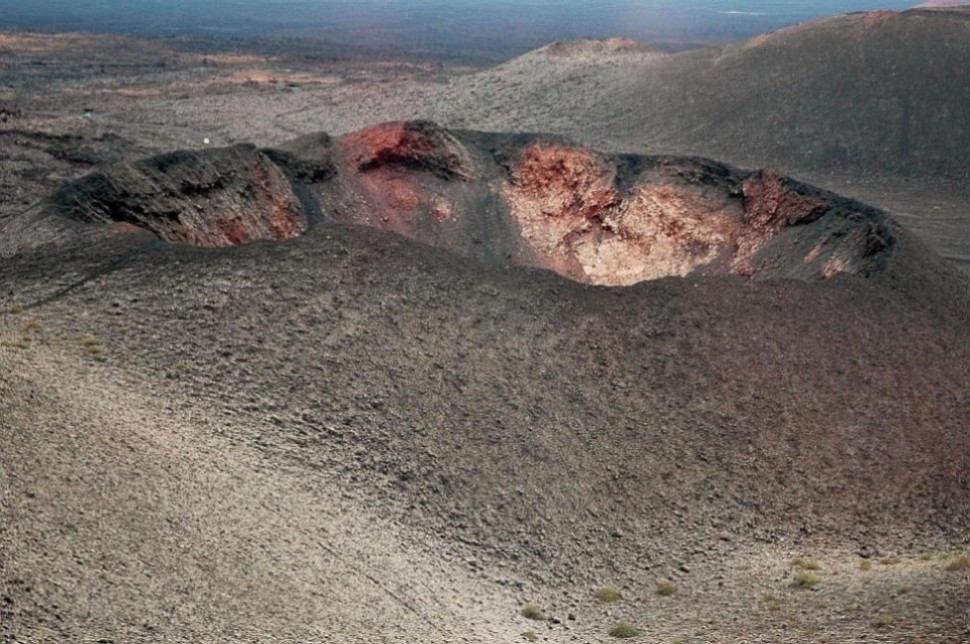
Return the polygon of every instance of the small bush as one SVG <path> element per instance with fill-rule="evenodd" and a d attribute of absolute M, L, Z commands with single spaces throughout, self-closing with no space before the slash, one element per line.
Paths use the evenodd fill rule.
<path fill-rule="evenodd" d="M 620 590 L 614 586 L 610 585 L 605 585 L 596 590 L 595 597 L 599 602 L 606 603 L 614 602 L 622 599 L 622 594 Z"/>
<path fill-rule="evenodd" d="M 103 358 L 102 354 L 103 350 L 100 339 L 91 335 L 86 335 L 79 338 L 79 343 L 86 354 L 98 360 L 102 360 Z"/>
<path fill-rule="evenodd" d="M 101 345 L 101 341 L 96 337 L 91 335 L 85 335 L 80 338 L 79 342 L 81 346 L 87 348 Z"/>
<path fill-rule="evenodd" d="M 863 571 L 869 571 L 872 569 L 872 565 L 871 561 L 867 559 L 864 559 L 859 562 L 859 569 Z"/>
<path fill-rule="evenodd" d="M 668 579 L 661 579 L 657 584 L 656 591 L 658 595 L 665 596 L 669 596 L 674 594 L 677 592 L 678 588 L 675 583 Z"/>
<path fill-rule="evenodd" d="M 533 630 L 527 630 L 520 635 L 525 639 L 530 642 L 534 642 L 538 641 L 538 634 Z"/>
<path fill-rule="evenodd" d="M 521 615 L 528 619 L 540 621 L 545 619 L 543 611 L 536 605 L 532 603 L 527 603 L 521 610 Z"/>
<path fill-rule="evenodd" d="M 619 622 L 610 629 L 608 633 L 611 637 L 618 638 L 632 638 L 641 634 L 641 630 L 634 625 L 624 620 Z"/>
<path fill-rule="evenodd" d="M 8 308 L 8 313 L 15 315 L 21 314 L 24 310 L 22 305 L 18 303 L 15 303 Z"/>
<path fill-rule="evenodd" d="M 29 338 L 25 337 L 16 338 L 4 341 L 4 345 L 14 348 L 21 349 L 25 349 L 29 348 L 30 344 Z"/>
<path fill-rule="evenodd" d="M 791 566 L 805 570 L 820 570 L 821 566 L 818 561 L 801 558 L 797 558 L 791 561 Z"/>
<path fill-rule="evenodd" d="M 794 582 L 796 586 L 800 588 L 811 589 L 817 586 L 821 581 L 821 577 L 811 572 L 801 572 L 795 575 Z"/>
<path fill-rule="evenodd" d="M 894 620 L 893 616 L 887 612 L 882 612 L 875 617 L 873 621 L 873 625 L 879 627 L 885 627 L 893 624 Z"/>
<path fill-rule="evenodd" d="M 901 563 L 901 558 L 894 556 L 887 556 L 879 559 L 878 562 L 882 565 L 895 565 Z"/>
<path fill-rule="evenodd" d="M 780 611 L 781 607 L 780 603 L 778 599 L 775 595 L 768 593 L 763 596 L 763 600 L 765 604 L 765 608 L 770 612 L 776 612 Z"/>
<path fill-rule="evenodd" d="M 956 558 L 946 566 L 946 570 L 951 572 L 962 571 L 970 571 L 970 556 L 963 555 Z"/>

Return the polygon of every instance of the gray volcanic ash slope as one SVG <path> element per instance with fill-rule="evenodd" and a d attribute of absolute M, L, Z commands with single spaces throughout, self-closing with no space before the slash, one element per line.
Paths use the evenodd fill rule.
<path fill-rule="evenodd" d="M 596 146 L 707 155 L 743 165 L 761 165 L 766 158 L 791 170 L 835 172 L 864 175 L 888 173 L 966 178 L 970 169 L 970 84 L 965 82 L 966 61 L 970 59 L 970 9 L 951 9 L 849 14 L 793 27 L 747 41 L 670 56 L 614 57 L 578 53 L 572 60 L 543 50 L 466 80 L 454 93 L 454 120 L 485 128 L 499 128 L 499 121 L 516 124 L 517 129 L 540 129 L 568 133 Z"/>
<path fill-rule="evenodd" d="M 876 210 L 799 183 L 771 171 L 744 172 L 702 159 L 600 154 L 559 137 L 450 132 L 426 121 L 378 125 L 334 140 L 318 134 L 261 152 L 250 146 L 170 154 L 130 164 L 117 164 L 58 190 L 46 206 L 48 212 L 78 221 L 137 225 L 166 240 L 204 246 L 225 246 L 254 240 L 288 238 L 305 231 L 310 215 L 324 221 L 368 225 L 493 263 L 544 267 L 576 280 L 596 284 L 623 285 L 667 276 L 733 274 L 765 278 L 785 276 L 817 281 L 842 273 L 872 274 L 881 271 L 891 261 L 895 240 L 885 216 Z"/>
<path fill-rule="evenodd" d="M 712 642 L 801 639 L 826 633 L 831 641 L 854 641 L 870 633 L 874 616 L 890 603 L 898 624 L 887 636 L 962 638 L 966 633 L 963 578 L 915 555 L 965 542 L 970 526 L 970 361 L 968 280 L 882 215 L 778 177 L 769 192 L 777 205 L 824 198 L 826 209 L 883 225 L 893 243 L 877 269 L 800 279 L 749 279 L 726 271 L 645 281 L 622 289 L 582 284 L 543 270 L 473 259 L 350 222 L 378 224 L 425 241 L 461 232 L 432 228 L 449 202 L 456 217 L 502 187 L 536 139 L 447 132 L 424 124 L 392 124 L 333 141 L 318 136 L 262 153 L 248 147 L 171 158 L 192 172 L 168 174 L 156 158 L 63 189 L 52 204 L 73 204 L 80 219 L 123 223 L 77 225 L 84 237 L 24 250 L 4 260 L 0 281 L 0 470 L 3 474 L 0 635 L 12 641 L 128 640 L 505 641 L 531 627 L 517 613 L 524 601 L 539 601 L 556 619 L 540 626 L 551 641 L 601 640 L 615 618 L 590 598 L 599 583 L 624 587 L 623 613 L 668 641 L 718 622 Z M 537 187 L 566 180 L 580 194 L 603 194 L 589 177 L 642 181 L 655 160 L 633 172 L 571 144 Z M 743 175 L 711 162 L 674 162 L 677 189 L 698 200 L 767 175 Z M 311 223 L 304 234 L 278 241 L 269 227 L 277 194 L 246 186 L 256 161 L 295 206 Z M 790 559 L 797 554 L 824 557 L 823 585 L 813 601 L 791 583 Z M 215 248 L 160 241 L 221 241 L 206 234 L 245 214 L 253 243 Z M 856 554 L 899 553 L 901 569 L 860 581 Z M 660 576 L 676 579 L 679 594 L 662 600 L 651 591 Z M 231 182 L 211 184 L 205 164 L 223 164 Z M 591 174 L 564 172 L 589 157 L 604 165 Z M 504 148 L 513 170 L 483 163 Z M 804 265 L 808 247 L 795 236 L 791 255 Z M 705 187 L 678 175 L 724 179 Z M 184 221 L 201 236 L 184 237 L 175 223 Z M 542 215 L 560 222 L 560 208 Z"/>

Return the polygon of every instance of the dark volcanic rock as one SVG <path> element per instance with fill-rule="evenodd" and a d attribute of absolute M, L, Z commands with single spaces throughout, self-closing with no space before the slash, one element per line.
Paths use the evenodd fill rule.
<path fill-rule="evenodd" d="M 52 196 L 50 202 L 54 211 L 85 222 L 121 222 L 147 228 L 166 241 L 213 247 L 236 245 L 259 239 L 285 239 L 306 231 L 307 219 L 290 182 L 277 165 L 252 145 L 240 145 L 225 149 L 175 152 L 131 164 L 120 163 L 63 187 Z"/>
<path fill-rule="evenodd" d="M 785 277 L 816 281 L 841 273 L 868 275 L 886 268 L 896 243 L 882 212 L 767 171 L 745 172 L 703 159 L 600 154 L 558 137 L 447 131 L 430 122 L 385 123 L 333 140 L 325 135 L 306 136 L 274 150 L 258 151 L 249 145 L 201 152 L 178 152 L 130 165 L 120 164 L 60 189 L 50 200 L 55 212 L 87 222 L 125 222 L 148 228 L 164 240 L 206 246 L 235 245 L 258 239 L 284 239 L 304 232 L 310 212 L 325 221 L 366 225 L 489 262 L 545 268 L 582 283 L 624 285 L 670 276 L 733 274 L 764 278 Z"/>

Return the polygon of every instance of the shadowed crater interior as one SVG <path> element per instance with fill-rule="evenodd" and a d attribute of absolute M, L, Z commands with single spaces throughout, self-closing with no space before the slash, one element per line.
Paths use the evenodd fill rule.
<path fill-rule="evenodd" d="M 733 274 L 761 278 L 825 279 L 840 273 L 871 275 L 887 267 L 895 245 L 886 216 L 878 210 L 801 183 L 769 170 L 747 172 L 698 158 L 601 154 L 556 136 L 445 130 L 428 121 L 388 123 L 333 139 L 325 134 L 310 135 L 264 151 L 245 144 L 221 149 L 176 152 L 130 164 L 116 164 L 61 188 L 48 200 L 48 207 L 61 216 L 92 223 L 122 222 L 146 228 L 165 241 L 214 247 L 235 245 L 262 239 L 282 240 L 306 232 L 311 222 L 359 224 L 385 230 L 487 262 L 545 268 L 586 284 L 624 285 L 671 276 Z"/>

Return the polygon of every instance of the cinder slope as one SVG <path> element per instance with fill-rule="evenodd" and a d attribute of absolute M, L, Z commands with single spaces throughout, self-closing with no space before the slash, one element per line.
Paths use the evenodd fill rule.
<path fill-rule="evenodd" d="M 837 616 L 852 598 L 838 577 L 826 577 L 829 608 L 804 603 L 790 586 L 792 553 L 828 553 L 851 562 L 854 551 L 914 553 L 965 540 L 970 523 L 970 446 L 965 423 L 970 411 L 967 281 L 899 229 L 896 257 L 885 272 L 869 278 L 847 275 L 816 283 L 722 277 L 658 280 L 627 288 L 588 287 L 539 270 L 491 267 L 369 229 L 319 225 L 298 238 L 211 250 L 115 233 L 57 254 L 25 253 L 7 261 L 3 273 L 3 419 L 4 635 L 22 640 L 116 639 L 256 641 L 285 636 L 310 641 L 495 640 L 529 629 L 516 611 L 528 599 L 579 619 L 547 628 L 552 641 L 602 640 L 611 620 L 589 597 L 606 581 L 630 589 L 623 613 L 671 638 L 696 631 L 698 609 L 725 626 L 714 642 L 829 634 L 832 641 L 849 641 L 869 631 L 872 615 Z M 907 619 L 893 634 L 964 637 L 962 577 L 917 577 L 913 597 L 934 597 L 894 608 Z M 796 612 L 780 621 L 759 606 L 766 591 L 790 598 Z M 659 605 L 650 590 L 658 577 L 676 578 L 680 597 Z M 393 597 L 374 588 L 372 577 L 385 582 Z M 370 529 L 383 536 L 369 554 Z"/>
<path fill-rule="evenodd" d="M 545 57 L 529 56 L 469 79 L 455 89 L 453 117 L 487 130 L 502 121 L 514 123 L 518 129 L 538 129 L 581 136 L 584 142 L 615 148 L 705 155 L 743 165 L 762 165 L 767 159 L 786 168 L 856 174 L 890 173 L 966 178 L 970 172 L 970 84 L 963 82 L 970 53 L 970 9 L 952 9 L 851 14 L 809 23 L 738 43 L 665 57 L 623 62 L 588 57 L 574 62 L 568 74 L 544 74 Z M 472 89 L 474 100 L 460 100 Z"/>

